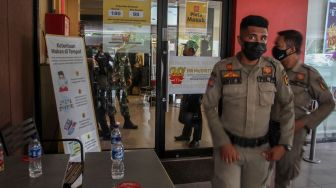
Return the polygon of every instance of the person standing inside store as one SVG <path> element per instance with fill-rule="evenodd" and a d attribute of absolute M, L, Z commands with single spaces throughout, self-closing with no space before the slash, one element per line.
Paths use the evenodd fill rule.
<path fill-rule="evenodd" d="M 211 57 L 212 56 L 212 52 L 211 48 L 209 51 L 209 41 L 205 39 L 203 39 L 202 41 L 201 39 L 201 43 L 200 47 L 201 45 L 200 49 L 201 48 L 200 52 L 200 56 L 207 56 Z"/>
<path fill-rule="evenodd" d="M 275 188 L 285 188 L 290 186 L 291 181 L 299 175 L 301 159 L 303 152 L 303 144 L 310 129 L 314 129 L 333 111 L 335 104 L 332 95 L 323 79 L 317 70 L 307 65 L 300 62 L 301 49 L 303 38 L 301 33 L 295 30 L 285 30 L 279 32 L 272 53 L 275 58 L 280 61 L 285 68 L 289 78 L 289 82 L 294 94 L 295 118 L 295 133 L 292 151 L 285 154 L 281 160 L 276 163 Z M 279 109 L 279 105 L 275 105 L 272 118 L 274 121 L 278 121 L 277 117 Z M 318 104 L 318 108 L 316 109 L 317 106 L 315 100 Z"/>
<path fill-rule="evenodd" d="M 215 188 L 265 188 L 270 165 L 269 161 L 273 161 L 279 160 L 291 146 L 294 132 L 294 115 L 293 94 L 288 83 L 288 78 L 283 67 L 279 62 L 272 58 L 261 56 L 265 53 L 268 34 L 268 22 L 265 18 L 260 16 L 251 15 L 242 19 L 240 26 L 240 34 L 237 38 L 242 50 L 235 56 L 224 59 L 217 63 L 214 67 L 210 77 L 205 95 L 203 97 L 203 103 L 212 137 L 214 148 L 215 171 L 212 186 Z M 281 105 L 280 113 L 281 137 L 278 145 L 270 148 L 268 141 L 268 134 L 271 109 L 274 102 L 279 102 Z M 218 101 L 222 97 L 222 113 L 220 117 L 217 112 L 218 106 Z"/>
<path fill-rule="evenodd" d="M 128 87 L 132 85 L 132 73 L 130 61 L 126 53 L 120 51 L 122 51 L 126 49 L 124 48 L 118 50 L 114 59 L 113 70 L 110 80 L 110 84 L 112 89 L 116 92 L 117 100 L 118 98 L 121 113 L 124 118 L 124 124 L 123 128 L 126 129 L 136 129 L 139 127 L 133 123 L 130 118 L 130 114 L 128 104 L 127 93 Z M 115 112 L 116 112 L 115 105 L 113 105 L 114 111 Z"/>
<path fill-rule="evenodd" d="M 106 117 L 106 113 L 109 117 L 110 121 L 110 126 L 113 126 L 115 124 L 115 120 L 114 113 L 109 106 L 108 96 L 109 94 L 109 84 L 108 80 L 111 70 L 112 72 L 112 67 L 110 63 L 110 62 L 114 61 L 113 60 L 109 53 L 104 52 L 102 44 L 98 47 L 98 51 L 94 58 L 98 65 L 98 74 L 96 77 L 97 86 L 96 99 L 96 106 L 97 120 L 101 128 L 102 132 L 103 140 L 109 140 L 110 138 L 110 130 L 107 124 Z"/>
<path fill-rule="evenodd" d="M 184 125 L 181 136 L 175 136 L 175 141 L 187 141 L 189 142 L 191 136 L 192 130 L 192 128 L 194 128 L 193 137 L 192 141 L 189 143 L 189 147 L 194 148 L 199 146 L 199 141 L 201 140 L 202 132 L 202 119 L 201 106 L 202 94 L 184 94 L 181 101 L 179 116 L 179 122 L 180 122 Z M 198 46 L 196 42 L 192 40 L 190 40 L 184 45 L 183 56 L 194 56 L 198 48 Z"/>

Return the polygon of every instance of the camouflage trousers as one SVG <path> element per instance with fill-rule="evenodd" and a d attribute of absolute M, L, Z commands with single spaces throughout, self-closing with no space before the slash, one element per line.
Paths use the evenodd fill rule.
<path fill-rule="evenodd" d="M 118 100 L 120 109 L 122 116 L 126 118 L 130 117 L 129 109 L 128 104 L 127 93 L 127 89 L 125 88 L 118 88 L 117 90 L 116 88 L 116 93 Z M 115 113 L 116 112 L 116 108 L 114 104 Z"/>
<path fill-rule="evenodd" d="M 115 115 L 117 111 L 116 108 L 116 100 L 118 100 L 121 113 L 124 118 L 128 118 L 130 117 L 128 105 L 127 94 L 126 89 L 122 88 L 118 88 L 108 89 L 104 88 L 99 90 L 97 98 L 98 98 L 96 106 L 97 106 L 97 119 L 99 124 L 102 129 L 104 135 L 108 135 L 110 131 L 109 130 L 106 119 L 106 115 L 108 115 L 110 120 L 110 125 L 114 125 L 115 123 Z"/>

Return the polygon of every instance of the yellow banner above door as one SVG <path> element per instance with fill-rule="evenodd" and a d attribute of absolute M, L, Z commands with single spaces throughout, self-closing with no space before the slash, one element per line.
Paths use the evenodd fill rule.
<path fill-rule="evenodd" d="M 150 25 L 151 21 L 151 0 L 104 0 L 103 9 L 103 18 L 104 24 L 127 24 L 146 25 Z"/>
<path fill-rule="evenodd" d="M 207 2 L 197 1 L 187 1 L 186 4 L 186 28 L 193 28 L 206 29 L 207 25 L 207 18 L 208 8 L 208 4 Z"/>

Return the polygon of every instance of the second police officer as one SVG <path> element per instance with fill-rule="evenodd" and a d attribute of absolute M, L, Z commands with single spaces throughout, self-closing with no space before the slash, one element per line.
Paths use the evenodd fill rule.
<path fill-rule="evenodd" d="M 301 33 L 295 30 L 279 31 L 272 53 L 274 57 L 280 61 L 285 68 L 288 76 L 290 85 L 294 94 L 295 120 L 295 132 L 292 151 L 285 154 L 281 160 L 276 163 L 275 188 L 284 188 L 288 187 L 293 179 L 299 175 L 301 160 L 303 152 L 303 145 L 309 130 L 315 128 L 333 111 L 335 104 L 332 95 L 323 79 L 317 70 L 299 61 L 303 37 L 302 37 Z M 273 109 L 272 118 L 274 121 L 278 121 L 279 110 L 280 106 L 276 104 Z"/>
<path fill-rule="evenodd" d="M 251 15 L 242 19 L 240 26 L 240 33 L 238 40 L 242 50 L 236 56 L 224 59 L 215 65 L 211 74 L 206 92 L 203 98 L 203 104 L 208 121 L 214 145 L 215 173 L 212 183 L 213 187 L 218 188 L 265 188 L 268 176 L 269 160 L 279 160 L 292 144 L 294 119 L 293 94 L 288 84 L 288 78 L 282 65 L 277 61 L 272 58 L 262 57 L 262 54 L 265 53 L 268 33 L 268 22 L 264 17 Z M 282 105 L 280 122 L 281 132 L 281 137 L 278 145 L 270 148 L 268 142 L 269 122 L 272 104 L 277 101 Z M 222 113 L 219 118 L 217 111 L 218 103 L 220 98 L 222 98 Z"/>

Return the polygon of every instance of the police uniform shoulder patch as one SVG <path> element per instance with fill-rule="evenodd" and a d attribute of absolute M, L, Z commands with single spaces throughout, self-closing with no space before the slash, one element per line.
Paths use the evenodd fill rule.
<path fill-rule="evenodd" d="M 217 74 L 214 72 L 212 72 L 208 81 L 208 87 L 213 87 L 215 85 Z"/>
<path fill-rule="evenodd" d="M 327 84 L 325 82 L 322 77 L 319 77 L 317 80 L 317 81 L 319 84 L 320 88 L 324 91 L 326 91 L 328 88 Z"/>

